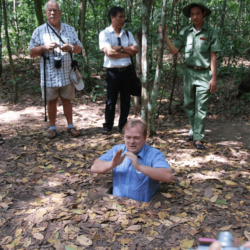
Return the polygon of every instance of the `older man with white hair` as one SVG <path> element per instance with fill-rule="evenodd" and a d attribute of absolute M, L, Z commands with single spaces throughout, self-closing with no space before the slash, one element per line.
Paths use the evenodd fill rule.
<path fill-rule="evenodd" d="M 73 123 L 72 112 L 73 114 L 71 99 L 73 99 L 75 94 L 75 87 L 70 81 L 71 58 L 70 53 L 80 53 L 82 49 L 82 45 L 78 38 L 77 34 L 74 28 L 67 24 L 61 22 L 60 19 L 62 12 L 58 3 L 53 0 L 49 0 L 45 6 L 45 13 L 48 22 L 38 27 L 33 34 L 30 43 L 30 54 L 32 57 L 36 57 L 40 56 L 41 86 L 43 99 L 44 97 L 44 62 L 45 64 L 46 96 L 48 108 L 48 113 L 50 124 L 50 129 L 47 135 L 48 138 L 52 139 L 57 136 L 56 125 L 57 103 L 59 96 L 62 102 L 64 113 L 66 117 L 68 125 L 68 132 L 73 136 L 79 136 L 80 134 L 74 126 Z M 46 57 L 43 57 L 44 53 Z"/>

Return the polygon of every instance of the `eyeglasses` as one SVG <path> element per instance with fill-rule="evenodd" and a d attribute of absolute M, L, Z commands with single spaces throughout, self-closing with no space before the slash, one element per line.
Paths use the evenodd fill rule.
<path fill-rule="evenodd" d="M 55 9 L 48 9 L 50 10 L 46 10 L 51 13 L 52 12 L 57 13 L 61 10 Z"/>
<path fill-rule="evenodd" d="M 121 46 L 121 41 L 120 37 L 117 37 L 118 41 L 118 46 Z"/>

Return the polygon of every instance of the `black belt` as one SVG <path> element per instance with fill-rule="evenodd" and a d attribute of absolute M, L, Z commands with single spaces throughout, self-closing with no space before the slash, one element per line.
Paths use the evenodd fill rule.
<path fill-rule="evenodd" d="M 108 68 L 108 70 L 113 70 L 121 72 L 126 71 L 129 67 L 130 69 L 131 65 L 126 66 L 128 67 L 113 68 Z"/>
<path fill-rule="evenodd" d="M 197 66 L 192 66 L 186 65 L 187 67 L 192 68 L 198 70 L 205 70 L 210 69 L 210 66 L 206 68 L 201 67 Z"/>

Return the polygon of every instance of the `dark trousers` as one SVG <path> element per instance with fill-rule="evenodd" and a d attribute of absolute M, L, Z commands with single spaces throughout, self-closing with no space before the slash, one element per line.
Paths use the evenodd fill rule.
<path fill-rule="evenodd" d="M 115 115 L 115 108 L 119 91 L 120 93 L 120 109 L 121 111 L 118 125 L 121 130 L 126 123 L 130 108 L 130 96 L 132 80 L 132 66 L 128 66 L 125 71 L 121 71 L 113 68 L 107 69 L 106 81 L 105 85 L 107 89 L 106 105 L 105 114 L 105 122 L 103 125 L 104 128 L 111 130 L 113 126 Z"/>

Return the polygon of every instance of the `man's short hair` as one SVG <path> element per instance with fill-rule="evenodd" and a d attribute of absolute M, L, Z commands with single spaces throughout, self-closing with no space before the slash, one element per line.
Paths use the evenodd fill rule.
<path fill-rule="evenodd" d="M 191 7 L 189 8 L 190 16 L 191 14 L 191 9 L 196 7 L 200 8 L 203 14 L 204 14 L 205 10 L 202 8 L 203 7 L 197 4 L 195 4 L 191 5 Z"/>
<path fill-rule="evenodd" d="M 138 125 L 139 124 L 142 128 L 142 132 L 144 137 L 148 136 L 147 135 L 147 125 L 145 121 L 141 119 L 135 118 L 131 119 L 129 119 L 125 125 L 123 131 L 124 135 L 125 134 L 125 130 L 129 128 L 132 128 Z"/>
<path fill-rule="evenodd" d="M 61 10 L 60 5 L 57 1 L 53 0 L 49 0 L 45 5 L 45 12 L 47 9 L 47 5 L 49 2 L 53 2 L 57 4 L 59 9 L 60 10 Z"/>
<path fill-rule="evenodd" d="M 120 13 L 124 13 L 125 11 L 125 9 L 121 7 L 120 7 L 117 6 L 113 7 L 109 10 L 108 15 L 109 22 L 111 23 L 111 16 L 117 17 L 116 16 L 118 12 Z"/>

